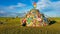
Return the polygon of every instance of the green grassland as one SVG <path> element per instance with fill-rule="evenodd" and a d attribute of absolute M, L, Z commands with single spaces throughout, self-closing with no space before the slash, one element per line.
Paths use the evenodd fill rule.
<path fill-rule="evenodd" d="M 54 24 L 43 27 L 24 27 L 20 25 L 20 22 L 21 18 L 17 18 L 5 17 L 1 17 L 0 20 L 0 34 L 60 34 L 60 18 L 50 18 L 51 20 L 55 20 L 57 22 L 55 23 Z"/>

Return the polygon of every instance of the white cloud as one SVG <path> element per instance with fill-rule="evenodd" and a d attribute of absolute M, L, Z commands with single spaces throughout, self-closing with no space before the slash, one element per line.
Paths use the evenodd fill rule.
<path fill-rule="evenodd" d="M 42 9 L 48 6 L 51 6 L 51 2 L 48 0 L 39 0 L 37 3 L 37 9 Z"/>
<path fill-rule="evenodd" d="M 58 2 L 53 2 L 52 5 L 54 9 L 54 10 L 59 11 L 60 11 L 60 1 Z"/>
<path fill-rule="evenodd" d="M 19 7 L 25 7 L 27 5 L 22 3 L 17 3 L 17 5 L 12 5 L 7 7 L 10 9 L 13 9 Z"/>
<path fill-rule="evenodd" d="M 27 5 L 20 3 L 19 3 L 18 2 L 17 7 L 23 7 Z"/>
<path fill-rule="evenodd" d="M 16 7 L 12 6 L 7 7 L 10 9 L 14 9 Z"/>
<path fill-rule="evenodd" d="M 5 13 L 2 9 L 0 12 L 1 14 Z"/>
<path fill-rule="evenodd" d="M 56 9 L 60 7 L 60 1 L 56 2 L 52 2 L 49 0 L 39 0 L 37 3 L 37 9 L 43 9 L 47 7 L 50 8 L 48 7 L 53 7 L 51 8 Z"/>
<path fill-rule="evenodd" d="M 47 12 L 45 12 L 45 15 L 48 15 L 48 16 L 54 16 L 55 18 L 56 16 L 60 16 L 60 1 L 57 1 L 57 2 L 51 2 L 50 0 L 40 0 L 37 2 L 37 9 L 42 10 L 44 12 L 46 10 Z M 50 9 L 52 10 L 50 11 Z M 47 10 L 48 10 L 48 11 Z M 59 13 L 59 14 L 58 14 Z"/>
<path fill-rule="evenodd" d="M 45 3 L 44 0 L 39 1 L 41 0 L 39 0 L 37 3 L 37 9 L 40 9 L 45 7 Z"/>

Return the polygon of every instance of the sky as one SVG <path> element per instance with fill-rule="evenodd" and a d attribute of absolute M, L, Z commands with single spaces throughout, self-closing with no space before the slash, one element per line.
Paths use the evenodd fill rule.
<path fill-rule="evenodd" d="M 19 17 L 23 16 L 32 9 L 33 9 L 33 2 L 36 2 L 37 6 L 36 9 L 37 9 L 46 16 L 51 17 L 60 17 L 60 0 L 0 0 L 0 17 L 10 17 L 21 16 Z"/>

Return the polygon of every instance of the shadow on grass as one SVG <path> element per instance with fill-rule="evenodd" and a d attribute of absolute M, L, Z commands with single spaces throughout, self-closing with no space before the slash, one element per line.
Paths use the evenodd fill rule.
<path fill-rule="evenodd" d="M 52 21 L 50 21 L 49 25 L 51 25 L 57 22 L 54 20 Z"/>
<path fill-rule="evenodd" d="M 0 24 L 2 24 L 4 23 L 0 21 Z"/>

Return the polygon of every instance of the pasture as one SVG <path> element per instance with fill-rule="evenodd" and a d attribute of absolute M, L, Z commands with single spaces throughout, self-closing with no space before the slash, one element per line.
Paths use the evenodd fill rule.
<path fill-rule="evenodd" d="M 0 17 L 0 34 L 60 34 L 60 18 L 51 18 L 51 19 L 56 21 L 56 23 L 43 27 L 24 27 L 20 25 L 20 22 L 21 18 L 17 18 L 5 17 Z"/>

